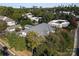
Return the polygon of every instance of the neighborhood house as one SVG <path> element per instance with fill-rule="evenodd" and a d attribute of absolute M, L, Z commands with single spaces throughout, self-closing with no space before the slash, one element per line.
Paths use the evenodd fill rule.
<path fill-rule="evenodd" d="M 9 27 L 10 26 L 16 25 L 16 22 L 9 18 L 4 16 L 0 16 L 0 20 L 5 21 Z"/>
<path fill-rule="evenodd" d="M 33 15 L 31 14 L 33 13 L 27 13 L 22 15 L 25 19 L 26 18 L 28 17 L 31 21 L 35 21 L 38 22 L 40 18 L 41 19 L 43 17 L 36 17 Z"/>
<path fill-rule="evenodd" d="M 25 30 L 21 30 L 18 34 L 23 37 L 25 37 L 29 31 L 32 31 L 38 33 L 40 35 L 46 35 L 50 33 L 51 32 L 55 33 L 53 32 L 55 32 L 55 28 L 51 27 L 49 24 L 44 23 L 34 26 L 32 26 L 32 27 L 28 29 L 26 28 Z"/>
<path fill-rule="evenodd" d="M 57 28 L 67 27 L 70 23 L 67 20 L 61 20 L 61 19 L 58 19 L 58 20 L 53 20 L 51 21 L 47 24 L 47 23 L 42 23 L 34 26 L 31 25 L 26 25 L 24 26 L 24 29 L 22 29 L 21 25 L 18 24 L 16 24 L 16 22 L 9 18 L 4 16 L 0 16 L 0 20 L 2 20 L 6 22 L 8 26 L 5 31 L 7 31 L 7 32 L 13 32 L 13 31 L 16 31 L 16 34 L 17 34 L 23 37 L 26 37 L 27 33 L 31 31 L 38 33 L 39 35 L 46 35 L 49 34 L 50 32 L 55 33 L 55 30 L 57 26 Z M 25 14 L 33 21 L 33 20 L 36 20 L 38 22 L 41 17 L 35 17 L 30 13 Z M 23 16 L 23 15 L 22 15 Z M 17 31 L 16 30 L 17 30 Z"/>
<path fill-rule="evenodd" d="M 8 28 L 4 31 L 11 32 L 12 32 L 16 30 L 16 29 L 20 29 L 21 30 L 22 29 L 21 25 L 13 25 L 15 26 L 6 27 Z"/>
<path fill-rule="evenodd" d="M 60 28 L 65 27 L 66 27 L 70 24 L 67 20 L 63 20 L 59 19 L 60 20 L 53 20 L 48 23 L 50 25 L 54 27 Z"/>
<path fill-rule="evenodd" d="M 62 14 L 68 14 L 69 15 L 70 14 L 74 16 L 75 16 L 75 15 L 74 11 L 70 12 L 71 11 L 59 11 L 60 14 L 64 13 Z"/>

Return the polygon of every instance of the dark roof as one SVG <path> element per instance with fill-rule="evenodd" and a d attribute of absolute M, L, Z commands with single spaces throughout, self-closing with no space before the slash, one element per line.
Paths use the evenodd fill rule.
<path fill-rule="evenodd" d="M 38 33 L 41 35 L 46 35 L 48 31 L 49 32 L 53 31 L 53 28 L 49 25 L 45 23 L 41 23 L 43 24 L 40 24 L 31 28 L 30 30 Z"/>
<path fill-rule="evenodd" d="M 77 18 L 79 18 L 79 15 L 74 16 Z"/>
<path fill-rule="evenodd" d="M 26 32 L 26 33 L 30 31 L 33 31 L 39 33 L 39 35 L 47 35 L 47 31 L 48 32 L 54 31 L 54 28 L 53 28 L 49 25 L 45 23 L 44 23 L 31 27 L 28 31 L 28 29 L 23 30 L 20 32 Z"/>

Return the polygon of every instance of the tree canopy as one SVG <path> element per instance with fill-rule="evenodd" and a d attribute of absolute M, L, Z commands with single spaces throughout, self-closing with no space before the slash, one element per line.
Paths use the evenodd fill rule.
<path fill-rule="evenodd" d="M 0 20 L 0 32 L 4 31 L 7 27 L 7 24 L 3 21 Z"/>
<path fill-rule="evenodd" d="M 10 48 L 15 48 L 15 50 L 20 51 L 27 49 L 26 48 L 25 39 L 24 38 L 19 36 L 14 32 L 12 33 L 6 33 L 5 38 L 7 39 L 5 39 L 8 43 L 10 46 Z"/>
<path fill-rule="evenodd" d="M 26 42 L 28 42 L 28 46 L 33 49 L 40 45 L 40 43 L 41 45 L 43 41 L 44 43 L 45 39 L 45 38 L 41 36 L 40 37 L 37 33 L 33 32 L 28 32 L 26 39 Z"/>
<path fill-rule="evenodd" d="M 47 36 L 46 37 L 46 41 L 42 44 L 38 46 L 35 50 L 34 55 L 38 55 L 36 56 L 40 55 L 43 56 L 43 55 L 47 56 L 51 56 L 56 55 L 54 56 L 65 55 L 71 55 L 73 50 L 73 40 L 72 35 L 69 35 L 71 34 L 66 31 L 60 31 L 62 30 L 58 31 L 55 33 L 51 33 Z"/>

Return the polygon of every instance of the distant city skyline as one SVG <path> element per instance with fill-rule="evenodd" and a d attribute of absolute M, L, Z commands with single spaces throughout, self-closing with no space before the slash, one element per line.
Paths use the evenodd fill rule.
<path fill-rule="evenodd" d="M 66 6 L 71 5 L 71 4 L 79 6 L 79 3 L 0 3 L 0 6 L 5 6 L 9 7 L 20 8 L 20 6 L 28 8 L 32 8 L 34 6 L 40 7 L 41 6 L 44 8 L 51 7 L 55 7 L 63 5 Z"/>

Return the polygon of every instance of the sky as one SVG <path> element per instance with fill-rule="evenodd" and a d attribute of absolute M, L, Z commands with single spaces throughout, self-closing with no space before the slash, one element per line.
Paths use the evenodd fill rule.
<path fill-rule="evenodd" d="M 21 6 L 23 6 L 27 8 L 30 8 L 34 6 L 38 6 L 38 7 L 42 6 L 44 8 L 49 7 L 53 7 L 63 5 L 68 5 L 73 4 L 71 3 L 0 3 L 0 6 L 6 6 L 10 7 L 19 8 Z M 79 6 L 79 3 L 73 3 L 74 4 L 78 6 Z"/>

